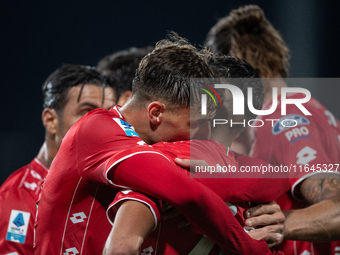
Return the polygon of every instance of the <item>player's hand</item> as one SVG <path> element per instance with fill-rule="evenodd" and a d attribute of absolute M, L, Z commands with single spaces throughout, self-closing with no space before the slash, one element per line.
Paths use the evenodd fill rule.
<path fill-rule="evenodd" d="M 208 167 L 209 166 L 206 162 L 205 160 L 195 160 L 185 159 L 175 158 L 175 162 L 180 166 L 189 170 L 190 168 L 190 171 L 194 171 L 196 166 L 204 166 Z"/>
<path fill-rule="evenodd" d="M 162 209 L 162 219 L 165 220 L 169 220 L 173 218 L 177 217 L 178 222 L 177 225 L 178 228 L 182 228 L 187 226 L 191 224 L 190 223 L 176 208 L 169 204 L 165 202 L 163 202 Z"/>
<path fill-rule="evenodd" d="M 253 238 L 258 240 L 263 239 L 267 242 L 269 248 L 270 247 L 277 245 L 283 241 L 284 235 L 284 223 L 285 217 L 278 204 L 274 202 L 267 204 L 261 204 L 257 206 L 251 208 L 246 211 L 244 215 L 246 219 L 245 224 L 250 227 L 255 227 L 255 230 L 251 230 L 248 234 Z"/>

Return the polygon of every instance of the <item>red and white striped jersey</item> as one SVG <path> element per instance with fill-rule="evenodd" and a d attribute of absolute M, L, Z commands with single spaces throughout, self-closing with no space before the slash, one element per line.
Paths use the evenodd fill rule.
<path fill-rule="evenodd" d="M 119 189 L 106 176 L 106 172 L 113 164 L 139 153 L 147 153 L 149 146 L 139 145 L 142 141 L 134 131 L 133 127 L 124 121 L 119 112 L 114 109 L 108 110 L 98 109 L 89 113 L 74 124 L 64 138 L 58 153 L 50 167 L 50 171 L 43 186 L 43 190 L 38 203 L 38 210 L 36 223 L 35 254 L 101 254 L 106 239 L 112 227 L 107 220 L 106 211 Z"/>

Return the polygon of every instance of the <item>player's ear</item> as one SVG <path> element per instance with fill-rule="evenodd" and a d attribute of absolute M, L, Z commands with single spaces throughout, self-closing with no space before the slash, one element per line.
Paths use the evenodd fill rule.
<path fill-rule="evenodd" d="M 58 116 L 55 110 L 50 108 L 45 108 L 42 113 L 42 121 L 44 126 L 48 133 L 55 135 L 57 131 L 58 123 Z"/>
<path fill-rule="evenodd" d="M 131 96 L 132 92 L 133 91 L 127 90 L 129 91 L 126 91 L 120 96 L 118 100 L 117 105 L 123 106 Z"/>
<path fill-rule="evenodd" d="M 164 106 L 161 102 L 157 101 L 152 101 L 148 106 L 148 116 L 149 120 L 152 125 L 160 125 L 160 122 L 161 124 L 163 118 Z"/>

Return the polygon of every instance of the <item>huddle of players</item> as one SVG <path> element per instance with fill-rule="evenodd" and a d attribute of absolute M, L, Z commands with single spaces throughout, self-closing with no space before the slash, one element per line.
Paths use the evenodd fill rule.
<path fill-rule="evenodd" d="M 119 94 L 122 105 L 132 92 L 123 85 L 121 74 L 126 70 L 105 66 L 106 61 L 121 64 L 132 55 L 136 63 L 152 49 L 144 48 L 139 59 L 132 52 L 137 49 L 119 52 L 102 60 L 97 68 L 108 75 L 108 80 L 92 69 L 80 66 L 64 66 L 55 71 L 44 84 L 44 101 L 43 122 L 46 129 L 46 139 L 37 157 L 28 165 L 14 173 L 1 187 L 1 200 L 7 200 L 6 208 L 0 203 L 2 219 L 0 248 L 6 254 L 30 254 L 33 249 L 33 224 L 35 216 L 35 203 L 41 191 L 41 185 L 68 129 L 72 128 L 63 141 L 61 149 L 51 168 L 39 204 L 36 229 L 36 254 L 94 254 L 102 251 L 106 239 L 109 234 L 104 253 L 113 254 L 136 252 L 141 244 L 143 254 L 163 253 L 168 254 L 196 254 L 198 250 L 207 254 L 216 254 L 220 252 L 214 241 L 226 254 L 271 254 L 264 241 L 257 241 L 249 238 L 242 229 L 244 222 L 242 204 L 237 203 L 245 201 L 270 202 L 289 189 L 289 185 L 283 181 L 267 189 L 276 191 L 266 197 L 263 191 L 263 185 L 271 186 L 273 181 L 261 185 L 243 180 L 213 179 L 191 180 L 184 170 L 178 171 L 173 158 L 180 156 L 188 156 L 188 143 L 158 144 L 152 147 L 145 145 L 163 141 L 172 141 L 192 138 L 190 134 L 205 134 L 209 128 L 208 121 L 191 120 L 195 125 L 189 133 L 185 124 L 179 124 L 178 118 L 185 119 L 185 110 L 191 103 L 185 92 L 190 86 L 188 78 L 215 77 L 213 70 L 220 69 L 217 77 L 233 77 L 240 74 L 257 76 L 250 66 L 238 60 L 221 56 L 211 58 L 210 66 L 192 46 L 180 39 L 174 42 L 162 41 L 142 62 L 137 72 L 131 101 L 121 110 L 115 107 L 109 111 L 99 110 L 92 112 L 73 125 L 83 115 L 92 109 L 101 107 L 109 109 L 117 102 Z M 248 6 L 234 11 L 210 30 L 206 43 L 215 52 L 234 55 L 246 60 L 254 66 L 262 77 L 285 77 L 287 73 L 287 50 L 280 36 L 270 25 L 258 7 Z M 158 198 L 174 205 L 187 217 L 195 228 L 176 229 L 173 222 L 160 220 L 160 204 Z M 286 241 L 281 248 L 288 254 L 333 254 L 337 248 L 336 244 L 318 246 L 312 243 L 296 242 L 292 244 Z M 275 52 L 267 51 L 254 61 L 252 45 L 245 47 L 243 43 L 249 43 L 245 37 L 268 33 L 273 36 L 268 38 L 268 43 L 276 44 Z M 339 147 L 331 141 L 325 147 L 317 134 L 312 138 L 302 139 L 302 147 L 296 148 L 297 152 L 309 145 L 320 150 L 332 149 L 330 160 L 339 160 Z M 197 144 L 198 151 L 206 150 L 215 151 L 212 161 L 216 160 L 219 151 L 225 151 L 240 130 L 230 130 L 224 146 L 209 143 Z M 275 149 L 265 137 L 271 130 L 263 135 L 258 131 L 254 154 L 269 148 L 263 154 L 267 156 L 274 154 Z M 231 152 L 228 157 L 220 156 L 219 160 L 235 165 L 256 163 L 248 158 Z M 10 226 L 16 219 L 20 212 L 24 221 L 30 224 L 23 234 L 10 234 Z M 149 123 L 156 132 L 145 129 L 145 123 L 138 123 L 137 117 L 143 107 L 142 102 L 152 102 L 148 105 Z M 284 203 L 280 204 L 283 209 L 293 209 L 295 198 L 283 194 Z M 234 217 L 222 201 L 234 202 L 237 209 Z M 304 180 L 302 175 L 300 180 L 291 180 L 291 186 L 303 188 Z M 263 225 L 264 215 L 252 219 L 252 226 Z M 117 213 L 112 230 L 106 218 L 106 208 L 110 208 L 107 213 L 110 220 Z M 330 130 L 330 135 L 340 134 L 339 123 L 335 122 L 334 128 Z M 283 153 L 293 150 L 280 137 L 278 141 L 287 147 Z M 338 177 L 328 176 L 324 180 L 334 184 Z M 154 68 L 155 64 L 162 64 L 163 76 Z M 301 211 L 293 210 L 284 214 L 290 218 Z M 174 113 L 169 105 L 184 108 L 180 115 L 178 108 Z M 297 156 L 293 153 L 281 159 L 286 161 Z M 250 210 L 255 217 L 258 213 L 256 206 Z M 179 57 L 180 68 L 171 55 Z M 262 210 L 272 210 L 273 207 L 262 206 Z M 164 82 L 162 88 L 155 88 L 159 82 Z M 268 162 L 278 163 L 271 158 L 265 157 Z M 214 242 L 202 236 L 201 232 L 211 238 Z M 308 128 L 312 131 L 312 120 Z M 149 238 L 144 239 L 155 228 Z M 109 68 L 116 70 L 109 74 Z M 137 137 L 133 126 L 141 138 Z M 20 242 L 24 234 L 24 244 Z M 303 239 L 301 235 L 294 240 Z M 298 192 L 304 199 L 303 192 Z M 249 218 L 245 223 L 249 225 Z"/>
<path fill-rule="evenodd" d="M 192 46 L 188 45 L 184 45 L 180 47 L 179 46 L 177 42 L 170 46 L 174 48 L 171 52 L 171 49 L 161 50 L 160 49 L 159 54 L 163 54 L 168 53 L 166 60 L 169 59 L 169 53 L 173 54 L 176 53 L 175 55 L 182 59 L 181 62 L 184 63 L 184 57 L 186 61 L 187 59 L 187 55 L 197 58 L 192 60 L 197 62 L 196 64 L 202 64 L 202 68 L 198 70 L 200 71 L 203 70 L 208 77 L 213 77 L 210 69 L 206 62 L 201 59 L 201 58 Z M 63 222 L 55 215 L 63 216 L 62 213 L 58 212 L 50 207 L 49 208 L 53 210 L 50 212 L 44 212 L 44 207 L 40 204 L 42 203 L 40 200 L 39 205 L 39 210 L 38 217 L 41 215 L 47 215 L 51 216 L 53 220 L 44 219 L 46 220 L 42 221 L 44 222 L 48 223 L 45 225 L 49 230 L 53 230 L 54 239 L 55 238 L 58 232 L 57 230 L 60 225 L 60 222 Z M 58 251 L 58 249 L 52 245 L 51 244 L 53 243 L 49 242 L 45 243 L 46 247 L 42 246 L 44 245 L 39 245 L 42 238 L 40 237 L 38 229 L 42 231 L 44 238 L 48 238 L 49 239 L 48 231 L 42 226 L 42 222 L 38 220 L 37 223 L 37 227 L 36 242 L 38 249 L 37 247 L 36 251 L 38 254 L 42 254 L 51 253 L 51 251 Z M 79 95 L 73 98 L 75 99 L 82 104 L 89 105 L 94 105 L 96 104 L 88 100 L 90 100 L 94 98 L 87 99 L 86 103 L 82 102 L 81 102 L 83 95 L 79 96 L 80 92 L 80 91 L 86 95 L 86 90 L 89 86 L 93 86 L 86 83 L 89 81 L 84 81 L 81 85 L 79 89 L 75 95 Z M 201 188 L 201 191 L 197 188 L 191 184 L 192 187 L 190 189 L 190 184 L 187 182 L 195 183 L 186 175 L 184 175 L 185 178 L 182 187 L 186 187 L 190 190 L 195 191 L 195 196 L 198 197 L 200 193 L 205 195 L 206 196 L 210 194 L 206 190 Z M 72 215 L 74 216 L 70 218 L 73 224 L 83 222 L 85 222 L 83 218 L 81 217 L 87 217 L 85 218 L 89 217 L 84 215 L 90 215 L 84 209 L 82 205 L 82 211 L 80 214 L 78 211 L 74 213 L 73 214 L 71 209 L 68 215 Z M 86 247 L 90 254 L 91 253 L 97 251 L 98 251 L 98 247 L 102 247 L 103 245 L 98 241 L 94 241 L 86 240 L 87 247 Z M 231 225 L 232 227 L 230 220 L 220 218 L 216 217 L 211 217 L 211 219 L 219 219 L 219 222 L 223 220 L 224 224 L 229 224 L 223 228 L 227 231 L 225 231 L 224 235 L 226 235 L 232 230 Z M 105 227 L 101 227 L 103 228 L 100 228 L 100 233 L 99 233 L 95 235 L 96 239 L 100 239 L 104 241 L 105 241 L 105 236 L 107 235 L 107 231 L 104 231 Z M 63 178 L 61 179 L 62 183 L 56 185 L 57 189 L 60 189 L 60 186 L 67 187 L 73 187 L 66 181 L 70 177 L 69 173 L 67 173 L 68 177 L 67 179 Z M 239 224 L 235 221 L 234 226 L 240 228 L 238 230 L 240 238 L 243 236 L 243 239 L 247 239 L 246 238 L 250 239 L 247 235 L 242 229 Z M 53 180 L 53 173 L 58 173 L 58 175 L 62 176 L 64 175 L 63 171 L 53 171 L 53 164 L 51 167 L 51 171 L 49 175 Z M 96 120 L 96 125 L 100 126 L 107 127 L 109 131 L 109 133 L 114 134 L 118 133 L 118 131 L 112 133 L 112 130 L 109 125 L 104 124 L 102 125 L 98 122 Z M 229 217 L 228 215 L 229 210 L 224 203 L 221 203 L 222 201 L 219 204 L 223 205 L 222 210 L 224 206 L 224 211 L 227 211 L 226 216 L 233 219 L 235 218 L 229 212 Z M 64 252 L 69 252 L 77 250 L 78 251 L 80 250 L 79 247 L 68 247 L 70 248 L 65 248 Z M 49 183 L 48 178 L 44 185 L 44 191 L 48 192 L 51 186 Z M 88 233 L 92 233 L 92 234 L 96 232 L 95 230 L 91 230 L 92 225 L 86 225 L 86 232 Z M 152 175 L 148 175 L 146 174 L 144 169 L 143 174 L 145 178 L 150 179 L 150 176 L 154 176 L 155 173 L 162 173 L 164 172 L 158 170 Z M 59 203 L 68 205 L 68 203 L 63 201 L 62 198 L 66 199 L 64 198 L 68 197 L 63 195 L 57 199 Z M 173 178 L 178 183 L 180 179 L 180 178 L 177 174 L 177 169 L 174 173 L 176 174 Z M 71 158 L 70 160 L 66 160 L 67 164 L 67 165 L 72 166 L 76 165 L 79 163 L 73 164 L 71 160 Z M 95 98 L 100 100 L 101 104 L 105 103 L 107 99 L 106 97 L 105 100 L 99 96 L 99 97 Z M 262 249 L 269 251 L 266 244 L 262 241 Z M 209 218 L 210 212 L 211 214 L 210 209 L 208 209 L 210 210 L 204 213 L 209 214 L 204 217 L 202 217 L 198 220 L 201 221 L 201 218 Z M 129 145 L 130 144 L 124 142 L 124 144 L 130 150 L 135 146 Z M 54 161 L 54 165 L 59 166 L 58 161 L 59 157 L 58 156 L 57 156 Z M 95 191 L 95 192 L 98 196 L 102 198 L 106 196 L 105 195 L 101 195 L 100 191 Z M 171 202 L 176 203 L 176 201 L 174 200 L 168 199 L 165 197 L 161 197 L 165 200 Z M 86 131 L 86 141 L 91 141 L 91 139 L 89 139 L 90 135 Z M 91 192 L 91 189 L 87 186 L 85 186 L 85 188 L 84 192 Z M 173 198 L 178 199 L 180 198 L 179 194 L 172 194 Z M 190 132 L 186 131 L 185 132 L 182 137 L 187 139 L 190 137 L 184 137 L 184 135 L 188 136 Z M 95 87 L 96 88 L 100 88 L 101 90 L 102 83 L 101 85 L 98 81 Z M 95 249 L 91 249 L 91 247 L 87 244 L 91 243 L 95 244 Z M 232 59 L 226 58 L 227 62 L 228 60 L 232 62 L 230 63 L 236 64 L 239 62 L 235 61 L 231 61 Z M 49 80 L 46 83 L 46 87 L 51 87 L 52 85 Z M 74 155 L 73 154 L 68 152 L 69 153 L 65 153 L 70 157 L 75 159 Z M 194 201 L 194 199 L 190 197 L 185 199 L 183 200 L 185 201 Z M 97 203 L 93 204 L 89 203 L 91 204 L 91 212 L 92 214 L 92 209 L 96 207 Z M 77 234 L 78 235 L 83 235 L 82 230 L 81 232 L 78 228 L 76 232 Z M 249 243 L 242 243 L 253 250 L 254 246 L 249 246 Z M 105 211 L 101 214 L 99 214 L 99 217 L 95 217 L 98 220 L 101 216 L 105 216 Z M 95 148 L 94 144 L 90 145 L 92 146 L 87 146 L 85 145 L 81 147 L 86 148 L 92 147 Z M 62 155 L 63 151 L 62 146 L 59 150 L 59 154 L 57 155 Z M 163 180 L 163 181 L 167 178 L 161 177 L 157 178 L 154 179 L 156 180 Z M 64 190 L 66 194 L 74 194 L 74 193 L 67 191 L 66 188 Z M 106 223 L 106 229 L 110 231 L 110 225 Z M 74 82 L 75 86 L 79 86 L 77 84 L 81 81 L 77 80 Z M 53 102 L 53 99 L 49 98 L 47 98 L 47 102 Z M 96 140 L 100 141 L 98 135 L 99 134 L 95 134 Z M 67 136 L 63 141 L 63 145 L 67 144 L 66 140 Z M 217 225 L 215 222 L 215 225 L 223 227 L 223 224 L 218 223 Z M 44 202 L 45 197 L 42 194 L 41 200 Z M 204 206 L 204 203 L 202 208 L 211 208 L 211 206 Z M 201 73 L 197 73 L 195 77 L 200 77 Z M 213 199 L 208 198 L 211 200 L 207 201 L 212 204 Z M 182 52 L 182 51 L 188 55 L 179 54 L 177 54 Z M 72 128 L 68 133 L 69 135 L 72 134 Z M 250 66 L 245 65 L 245 68 L 251 68 Z M 189 104 L 188 99 L 190 98 L 185 98 L 187 99 L 186 104 Z M 109 148 L 115 147 L 116 146 L 109 145 Z M 79 167 L 82 169 L 87 169 L 87 167 Z M 68 171 L 70 170 L 65 168 L 65 172 L 70 172 Z M 53 190 L 51 194 L 56 194 L 59 192 L 53 192 Z M 187 69 L 189 73 L 190 72 L 194 72 L 189 69 Z M 64 79 L 70 79 L 70 75 Z M 145 161 L 145 155 L 143 155 L 143 161 Z M 71 232 L 66 229 L 65 228 L 66 233 Z M 103 238 L 99 238 L 101 233 L 103 236 Z M 233 238 L 226 238 L 226 240 L 230 240 Z M 59 245 L 57 241 L 56 244 L 59 249 Z M 109 102 L 112 102 L 112 99 L 109 98 Z M 72 127 L 76 128 L 77 123 Z M 183 206 L 187 207 L 189 205 L 185 204 Z M 104 218 L 102 222 L 107 222 Z M 64 245 L 66 246 L 68 245 L 67 241 Z M 259 252 L 263 253 L 259 247 Z M 165 139 L 160 139 L 163 140 L 169 140 L 169 138 Z M 142 146 L 143 151 L 145 148 L 145 146 Z M 137 100 L 137 103 L 140 103 L 140 100 Z M 103 137 L 106 139 L 109 137 L 105 136 Z M 63 80 L 63 78 L 59 78 L 59 80 Z M 183 176 L 183 172 L 179 175 Z M 104 189 L 104 193 L 108 191 Z M 93 195 L 93 193 L 92 192 L 91 195 L 91 199 Z M 81 201 L 83 202 L 84 200 L 82 197 Z M 98 208 L 102 208 L 100 204 Z M 196 211 L 192 211 L 191 214 L 194 212 L 197 213 Z M 153 68 L 157 65 L 152 65 Z M 171 82 L 168 85 L 172 86 Z M 268 200 L 271 201 L 274 197 Z M 103 144 L 104 143 L 99 142 L 99 144 Z M 150 150 L 147 146 L 146 149 Z M 134 167 L 129 167 L 129 169 L 133 168 Z M 216 209 L 217 213 L 218 212 L 220 211 Z M 179 89 L 183 89 L 180 86 Z M 97 94 L 101 96 L 101 93 Z M 141 142 L 140 138 L 138 142 Z M 141 148 L 137 148 L 137 152 L 139 149 Z M 165 195 L 168 192 L 164 192 Z M 77 208 L 73 209 L 77 211 Z M 93 226 L 97 228 L 97 225 Z M 65 238 L 65 241 L 69 239 Z M 43 250 L 39 250 L 39 247 Z M 114 139 L 114 143 L 115 141 L 117 139 Z M 59 156 L 62 158 L 63 158 L 63 156 Z M 210 231 L 215 233 L 215 231 Z M 160 165 L 160 162 L 157 163 Z M 117 181 L 117 178 L 114 179 Z M 148 140 L 146 139 L 144 138 L 144 140 Z M 177 139 L 175 140 L 179 140 L 181 139 Z M 146 86 L 149 86 L 149 82 L 148 85 Z M 107 113 L 106 111 L 103 112 Z M 181 135 L 180 138 L 182 139 Z M 182 198 L 180 199 L 183 199 L 183 195 Z M 155 91 L 152 92 L 155 93 Z M 187 123 L 184 124 L 187 125 Z M 94 130 L 93 127 L 92 130 Z M 136 144 L 135 141 L 134 144 Z M 155 185 L 155 183 L 152 184 Z M 217 197 L 216 194 L 215 197 Z M 50 197 L 47 198 L 50 199 Z M 53 204 L 55 204 L 54 201 Z M 179 204 L 178 201 L 177 204 Z M 189 209 L 192 210 L 192 208 Z M 140 90 L 143 91 L 145 90 Z M 110 120 L 111 122 L 111 117 Z M 141 133 L 143 132 L 138 132 Z M 177 132 L 176 135 L 178 134 Z M 59 145 L 60 147 L 60 142 Z M 93 215 L 91 216 L 94 217 Z"/>

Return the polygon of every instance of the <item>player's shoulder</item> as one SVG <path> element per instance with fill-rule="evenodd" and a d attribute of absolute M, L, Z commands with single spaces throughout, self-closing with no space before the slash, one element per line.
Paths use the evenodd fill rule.
<path fill-rule="evenodd" d="M 94 153 L 98 148 L 108 150 L 112 149 L 113 144 L 118 148 L 122 147 L 126 148 L 130 145 L 139 145 L 142 141 L 132 125 L 125 121 L 124 117 L 120 113 L 118 109 L 111 108 L 111 110 L 99 109 L 91 112 L 83 117 L 83 120 L 79 123 L 71 127 L 64 139 L 67 140 L 67 149 L 74 148 L 79 155 L 84 152 L 89 153 Z"/>
<path fill-rule="evenodd" d="M 101 116 L 118 116 L 122 117 L 116 108 L 112 108 L 109 110 L 102 108 L 97 108 L 87 113 L 84 117 L 89 118 L 93 117 L 94 116 L 100 115 Z"/>
<path fill-rule="evenodd" d="M 325 114 L 327 110 L 327 108 L 321 104 L 318 100 L 313 97 L 311 97 L 309 101 L 305 103 L 299 104 L 303 106 L 303 108 L 297 107 L 297 104 L 291 103 L 285 105 L 286 110 L 287 114 L 297 114 L 302 115 L 310 119 L 318 119 L 321 117 L 319 116 L 326 117 Z M 287 98 L 290 99 L 296 99 L 305 98 L 304 94 L 298 93 L 297 93 Z M 304 109 L 308 111 L 308 113 L 304 114 L 301 109 Z M 281 112 L 282 103 L 279 108 Z"/>
<path fill-rule="evenodd" d="M 190 157 L 190 143 L 189 139 L 184 141 L 168 142 L 160 142 L 152 145 L 152 149 L 153 148 L 157 150 L 162 154 L 171 159 L 173 159 L 177 157 L 181 158 L 185 158 Z"/>
<path fill-rule="evenodd" d="M 327 123 L 332 119 L 333 115 L 321 104 L 314 98 L 311 98 L 308 102 L 303 104 L 303 107 L 307 110 L 309 114 L 303 112 L 294 104 L 286 104 L 286 110 L 285 115 L 281 115 L 281 106 L 276 109 L 275 114 L 275 122 L 272 121 L 271 134 L 275 137 L 281 134 L 285 134 L 289 142 L 291 137 L 300 138 L 296 136 L 308 136 L 310 129 L 320 130 L 324 129 L 319 125 L 323 125 L 320 123 Z M 303 97 L 299 94 L 295 94 L 290 97 L 290 99 Z M 258 132 L 265 132 L 265 130 L 259 128 Z M 270 133 L 266 131 L 267 135 Z"/>
<path fill-rule="evenodd" d="M 25 193 L 30 193 L 33 198 L 36 199 L 41 189 L 41 186 L 48 172 L 48 168 L 41 163 L 36 157 L 35 159 L 28 164 L 24 166 L 17 170 L 7 178 L 5 182 L 1 185 L 0 190 L 0 194 L 7 193 L 11 193 L 13 196 L 15 193 L 19 193 L 22 195 Z"/>
<path fill-rule="evenodd" d="M 0 193 L 1 193 L 8 190 L 16 189 L 19 185 L 21 181 L 22 181 L 28 170 L 28 165 L 26 165 L 18 169 L 9 176 L 3 183 L 0 188 Z"/>
<path fill-rule="evenodd" d="M 294 104 L 288 104 L 284 105 L 285 111 L 282 111 L 282 105 L 279 99 L 278 104 L 274 112 L 268 115 L 262 116 L 260 118 L 262 121 L 260 126 L 255 128 L 255 132 L 254 132 L 256 136 L 265 136 L 272 135 L 273 139 L 276 137 L 282 137 L 278 136 L 292 129 L 301 127 L 302 126 L 307 126 L 311 124 L 317 124 L 313 119 L 317 111 L 319 116 L 320 112 L 324 107 L 320 104 L 313 98 L 311 100 L 303 105 L 309 113 L 312 112 L 312 115 L 308 115 L 303 112 Z M 289 99 L 298 99 L 305 97 L 301 94 L 297 93 L 290 96 L 289 95 Z"/>
<path fill-rule="evenodd" d="M 191 140 L 182 140 L 184 141 L 167 142 L 160 142 L 156 144 L 156 147 L 159 148 L 163 148 L 174 149 L 181 150 L 190 149 L 190 144 L 191 146 L 192 142 Z"/>
<path fill-rule="evenodd" d="M 98 108 L 89 112 L 80 119 L 80 123 L 88 122 L 91 121 L 96 122 L 104 120 L 110 118 L 123 118 L 116 112 L 111 110 L 107 110 L 102 108 Z"/>
<path fill-rule="evenodd" d="M 74 125 L 71 128 L 74 133 L 85 133 L 89 135 L 94 132 L 97 136 L 98 133 L 107 131 L 110 132 L 116 132 L 121 129 L 131 129 L 131 125 L 126 122 L 123 117 L 119 112 L 119 111 L 113 108 L 109 110 L 99 108 L 89 112 L 84 116 Z"/>

